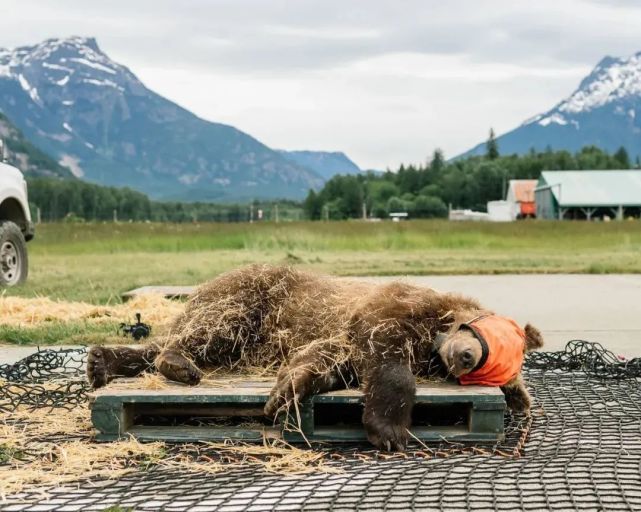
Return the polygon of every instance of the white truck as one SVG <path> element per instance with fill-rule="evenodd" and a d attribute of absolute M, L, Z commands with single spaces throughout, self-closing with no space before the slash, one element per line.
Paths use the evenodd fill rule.
<path fill-rule="evenodd" d="M 22 283 L 26 280 L 28 273 L 28 257 L 26 243 L 34 237 L 34 229 L 28 204 L 27 191 L 27 185 L 21 171 L 6 163 L 4 145 L 0 139 L 0 287 L 14 286 Z"/>

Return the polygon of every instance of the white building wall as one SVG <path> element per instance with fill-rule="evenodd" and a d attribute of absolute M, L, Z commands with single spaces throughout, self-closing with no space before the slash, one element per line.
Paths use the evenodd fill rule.
<path fill-rule="evenodd" d="M 516 219 L 516 215 L 514 211 L 514 203 L 510 203 L 509 201 L 497 200 L 488 202 L 487 205 L 488 217 L 490 221 L 499 222 L 509 222 Z"/>

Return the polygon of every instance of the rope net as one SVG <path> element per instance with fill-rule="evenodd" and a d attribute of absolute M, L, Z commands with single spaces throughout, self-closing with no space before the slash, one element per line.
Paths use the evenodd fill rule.
<path fill-rule="evenodd" d="M 0 510 L 103 510 L 118 505 L 124 510 L 225 511 L 296 510 L 576 510 L 640 510 L 641 502 L 641 359 L 623 360 L 594 342 L 570 341 L 564 351 L 533 353 L 527 357 L 523 372 L 534 400 L 531 417 L 505 415 L 506 439 L 494 445 L 469 445 L 446 443 L 413 446 L 402 454 L 380 454 L 366 445 L 319 449 L 326 461 L 325 470 L 292 475 L 250 464 L 251 455 L 208 445 L 167 445 L 164 455 L 202 464 L 194 469 L 154 463 L 135 464 L 132 471 L 116 478 L 81 479 L 51 487 L 27 486 L 17 493 L 3 493 L 0 480 Z M 73 411 L 85 405 L 89 389 L 83 377 L 85 350 L 42 350 L 15 364 L 0 366 L 0 409 L 6 425 L 27 421 L 13 415 L 21 408 Z M 32 435 L 33 451 L 25 450 L 19 455 L 24 459 L 41 457 L 36 447 L 50 437 Z M 0 472 L 17 464 L 0 440 Z M 203 470 L 209 465 L 227 464 L 218 472 Z M 91 444 L 89 432 L 78 436 Z"/>

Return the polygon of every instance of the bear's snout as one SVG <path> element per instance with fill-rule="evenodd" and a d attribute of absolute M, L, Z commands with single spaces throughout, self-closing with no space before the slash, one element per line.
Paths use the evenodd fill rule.
<path fill-rule="evenodd" d="M 472 369 L 474 366 L 474 357 L 472 353 L 469 349 L 466 349 L 458 354 L 459 363 L 462 368 L 466 370 Z"/>

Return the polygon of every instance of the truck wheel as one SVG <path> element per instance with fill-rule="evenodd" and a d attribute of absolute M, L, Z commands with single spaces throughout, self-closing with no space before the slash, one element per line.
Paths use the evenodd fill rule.
<path fill-rule="evenodd" d="M 0 287 L 14 286 L 22 283 L 26 280 L 28 273 L 28 258 L 25 238 L 19 228 L 15 223 L 8 221 L 0 221 Z"/>

